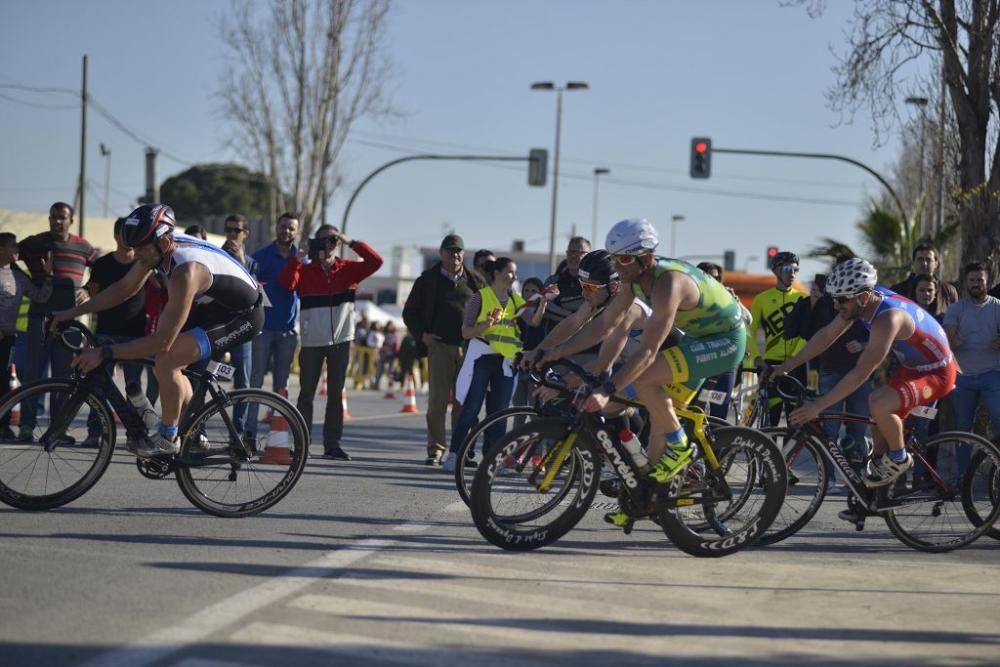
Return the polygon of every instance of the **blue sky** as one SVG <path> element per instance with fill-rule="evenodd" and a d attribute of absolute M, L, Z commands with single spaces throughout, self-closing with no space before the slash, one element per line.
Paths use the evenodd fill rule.
<path fill-rule="evenodd" d="M 862 114 L 850 125 L 826 107 L 824 93 L 833 83 L 831 47 L 840 50 L 853 6 L 849 1 L 830 3 L 822 16 L 811 19 L 801 7 L 783 8 L 774 0 L 605 2 L 597 0 L 559 1 L 398 0 L 393 7 L 387 44 L 396 69 L 390 90 L 400 117 L 390 122 L 362 122 L 340 159 L 346 187 L 336 193 L 330 222 L 338 223 L 350 191 L 376 166 L 407 153 L 440 152 L 525 155 L 531 147 L 553 148 L 556 95 L 528 89 L 532 81 L 586 80 L 591 90 L 564 94 L 557 251 L 572 231 L 591 236 L 594 167 L 611 168 L 600 184 L 598 238 L 622 217 L 647 217 L 660 229 L 662 253 L 669 254 L 672 214 L 686 217 L 677 226 L 677 256 L 713 256 L 734 248 L 739 269 L 761 270 L 767 245 L 804 252 L 826 235 L 859 245 L 855 224 L 865 200 L 879 186 L 862 171 L 841 163 L 715 154 L 712 179 L 693 182 L 688 176 L 688 146 L 692 135 L 710 136 L 718 147 L 842 153 L 886 171 L 898 152 L 898 138 L 874 148 L 870 123 Z M 95 0 L 91 2 L 7 0 L 0 7 L 0 83 L 78 89 L 82 54 L 89 54 L 92 97 L 140 137 L 187 163 L 239 159 L 226 142 L 229 128 L 215 97 L 226 56 L 218 39 L 218 19 L 230 5 L 221 1 Z M 508 249 L 512 239 L 525 239 L 528 249 L 547 252 L 551 189 L 528 188 L 524 166 L 418 162 L 395 167 L 376 178 L 357 199 L 347 230 L 389 256 L 393 245 L 435 245 L 452 226 L 472 248 Z M 79 110 L 29 107 L 6 98 L 50 106 L 73 105 L 71 96 L 1 89 L 0 209 L 45 210 L 52 201 L 73 198 L 79 163 Z M 89 214 L 102 215 L 105 165 L 98 144 L 112 148 L 111 213 L 122 213 L 143 187 L 143 146 L 93 111 L 88 120 Z M 159 164 L 161 179 L 183 170 L 185 165 L 163 156 Z M 807 262 L 804 279 L 822 266 Z"/>

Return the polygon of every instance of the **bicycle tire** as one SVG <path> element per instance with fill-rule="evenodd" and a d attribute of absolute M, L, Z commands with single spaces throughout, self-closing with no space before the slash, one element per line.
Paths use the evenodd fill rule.
<path fill-rule="evenodd" d="M 97 414 L 100 427 L 100 446 L 94 450 L 66 445 L 57 445 L 50 452 L 39 442 L 26 443 L 6 442 L 0 444 L 0 501 L 15 508 L 30 510 L 46 510 L 65 505 L 80 497 L 96 484 L 105 472 L 111 460 L 116 440 L 116 429 L 111 409 L 104 398 L 92 391 L 82 389 L 77 381 L 66 379 L 44 379 L 25 386 L 7 396 L 0 404 L 0 416 L 10 413 L 14 407 L 27 400 L 37 400 L 42 395 L 61 391 L 84 404 Z M 40 464 L 42 466 L 40 483 L 45 487 L 37 490 L 31 482 Z M 12 486 L 15 480 L 7 478 L 6 469 L 13 471 L 16 477 L 26 474 L 19 487 Z M 70 483 L 64 483 L 71 472 L 80 474 L 78 478 Z M 50 490 L 49 481 L 53 483 L 63 482 L 64 486 L 57 490 Z M 74 390 L 87 392 L 82 396 L 71 394 Z M 60 415 L 68 409 L 65 398 Z"/>
<path fill-rule="evenodd" d="M 800 436 L 790 442 L 786 440 L 794 433 L 780 426 L 763 429 L 782 450 L 788 471 L 788 485 L 782 507 L 770 526 L 756 542 L 763 546 L 774 544 L 794 535 L 808 524 L 819 510 L 825 498 L 833 472 L 832 468 L 822 449 L 811 436 L 800 430 L 793 434 Z"/>
<path fill-rule="evenodd" d="M 982 516 L 980 509 L 973 500 L 976 495 L 976 480 L 981 480 L 992 505 L 1000 504 L 1000 469 L 990 468 L 987 455 L 982 452 L 977 452 L 970 461 L 970 469 L 974 474 L 964 476 L 962 490 L 963 506 L 969 519 L 978 525 L 984 523 L 987 519 Z M 989 537 L 1000 540 L 1000 530 L 994 524 L 984 533 Z"/>
<path fill-rule="evenodd" d="M 280 502 L 293 488 L 303 473 L 308 455 L 309 440 L 303 419 L 294 405 L 278 394 L 254 388 L 227 391 L 227 405 L 223 407 L 211 401 L 198 411 L 191 420 L 181 445 L 180 459 L 192 459 L 195 442 L 193 435 L 205 430 L 210 417 L 241 402 L 255 401 L 284 418 L 289 435 L 287 465 L 283 459 L 275 464 L 275 470 L 270 469 L 271 462 L 266 460 L 269 441 L 255 443 L 253 456 L 246 456 L 242 447 L 232 444 L 228 428 L 223 432 L 221 427 L 215 426 L 216 438 L 225 437 L 227 457 L 211 457 L 209 461 L 217 461 L 217 465 L 177 466 L 175 477 L 182 492 L 191 503 L 206 513 L 226 518 L 238 518 L 258 514 Z M 239 486 L 222 487 L 224 498 L 218 500 L 211 495 L 225 483 L 234 484 L 241 475 L 249 478 L 245 489 Z M 259 496 L 251 497 L 254 487 L 265 491 Z M 267 491 L 266 479 L 274 482 Z"/>
<path fill-rule="evenodd" d="M 972 543 L 990 529 L 1000 514 L 1000 504 L 987 495 L 976 512 L 970 514 L 967 505 L 975 501 L 963 492 L 964 478 L 975 471 L 971 465 L 962 470 L 960 449 L 948 455 L 948 443 L 970 445 L 969 462 L 981 452 L 980 465 L 990 461 L 994 469 L 1000 467 L 1000 448 L 976 434 L 964 432 L 945 432 L 936 435 L 914 446 L 913 453 L 928 462 L 934 461 L 934 475 L 950 484 L 946 489 L 934 480 L 921 484 L 917 482 L 913 468 L 907 475 L 907 479 L 913 479 L 912 489 L 897 492 L 895 484 L 887 488 L 887 496 L 892 500 L 902 501 L 907 499 L 915 502 L 887 511 L 883 516 L 890 530 L 897 539 L 916 550 L 934 553 L 946 552 Z M 944 526 L 935 532 L 931 525 L 943 525 L 961 533 L 946 534 Z M 947 468 L 950 460 L 955 460 L 955 478 Z M 909 522 L 910 517 L 915 517 L 913 525 Z"/>
<path fill-rule="evenodd" d="M 741 453 L 746 459 L 745 465 L 736 465 L 733 458 L 727 466 L 714 471 L 706 469 L 706 478 L 700 502 L 695 492 L 685 489 L 686 475 L 679 475 L 666 484 L 666 493 L 659 493 L 657 501 L 657 513 L 664 533 L 672 543 L 687 554 L 699 557 L 720 557 L 732 554 L 753 543 L 763 534 L 780 511 L 787 486 L 787 470 L 781 451 L 771 438 L 759 431 L 742 426 L 732 426 L 713 430 L 713 449 L 724 452 L 730 457 Z M 731 512 L 724 524 L 725 530 L 720 531 L 715 524 L 724 512 L 716 512 L 716 503 L 709 496 L 713 486 L 712 477 L 720 474 L 725 476 L 726 481 L 734 492 L 749 487 L 760 490 L 753 492 L 757 502 L 744 501 L 736 512 Z M 688 517 L 692 509 L 699 506 L 709 519 L 709 529 L 700 532 Z"/>
<path fill-rule="evenodd" d="M 474 522 L 481 535 L 491 543 L 505 550 L 524 551 L 536 549 L 555 542 L 575 526 L 583 517 L 591 505 L 598 489 L 600 457 L 596 442 L 560 419 L 543 418 L 529 423 L 511 432 L 492 447 L 477 470 L 471 490 L 470 507 Z M 577 438 L 561 468 L 557 479 L 559 486 L 554 495 L 538 508 L 513 514 L 508 510 L 518 498 L 509 501 L 501 495 L 508 492 L 530 502 L 541 494 L 534 485 L 533 474 L 544 474 L 544 446 L 551 452 L 557 443 L 561 443 L 572 432 Z M 515 472 L 512 476 L 504 475 L 508 471 Z"/>
<path fill-rule="evenodd" d="M 488 416 L 478 423 L 469 433 L 458 450 L 454 475 L 456 488 L 463 502 L 468 506 L 470 502 L 470 487 L 475 475 L 474 468 L 468 465 L 470 460 L 468 456 L 470 449 L 474 447 L 477 440 L 488 428 L 497 422 L 519 416 L 530 417 L 540 416 L 540 411 L 531 406 L 512 406 Z"/>

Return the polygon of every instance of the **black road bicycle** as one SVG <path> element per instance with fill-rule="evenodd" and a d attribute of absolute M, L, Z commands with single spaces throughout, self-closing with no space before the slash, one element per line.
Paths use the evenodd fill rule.
<path fill-rule="evenodd" d="M 137 460 L 137 466 L 146 477 L 158 479 L 174 473 L 181 490 L 191 503 L 208 513 L 223 517 L 241 517 L 257 514 L 276 504 L 290 492 L 302 474 L 308 454 L 308 429 L 296 407 L 279 395 L 259 389 L 222 390 L 218 377 L 232 378 L 233 367 L 210 361 L 206 370 L 184 369 L 196 392 L 180 419 L 180 453 Z M 77 371 L 69 378 L 50 378 L 31 383 L 8 395 L 0 404 L 0 416 L 14 412 L 22 402 L 41 401 L 49 406 L 44 415 L 40 414 L 28 443 L 19 438 L 0 440 L 0 501 L 19 509 L 42 510 L 58 507 L 77 499 L 97 483 L 109 465 L 117 440 L 116 414 L 121 421 L 128 441 L 139 441 L 147 432 L 137 408 L 120 392 L 104 365 L 85 375 Z M 61 343 L 75 352 L 94 345 L 94 334 L 80 322 L 68 322 L 59 337 Z M 260 407 L 273 413 L 267 423 L 256 424 L 253 435 L 237 430 L 233 413 L 257 414 Z M 97 431 L 100 444 L 92 448 L 80 446 L 88 434 Z"/>
<path fill-rule="evenodd" d="M 857 530 L 862 530 L 868 516 L 881 516 L 896 539 L 915 549 L 928 552 L 943 552 L 968 545 L 984 534 L 998 535 L 992 527 L 1000 512 L 1000 447 L 971 432 L 946 432 L 937 434 L 922 442 L 907 433 L 906 446 L 915 462 L 909 472 L 891 485 L 873 488 L 865 487 L 861 474 L 838 443 L 830 439 L 822 429 L 820 419 L 800 427 L 776 428 L 766 430 L 782 448 L 789 470 L 789 485 L 781 512 L 758 543 L 772 544 L 792 536 L 809 523 L 822 505 L 836 468 L 849 490 L 848 509 Z M 799 404 L 814 394 L 792 376 L 776 378 L 772 385 L 780 395 Z M 873 422 L 856 414 L 823 414 L 821 419 Z"/>
<path fill-rule="evenodd" d="M 698 454 L 686 470 L 665 484 L 656 484 L 635 462 L 619 438 L 616 426 L 601 416 L 577 410 L 570 404 L 560 416 L 538 418 L 508 433 L 488 451 L 477 470 L 471 489 L 471 511 L 478 530 L 488 541 L 504 549 L 519 551 L 534 549 L 553 543 L 574 527 L 588 511 L 598 490 L 602 458 L 612 468 L 620 483 L 619 502 L 623 510 L 638 520 L 653 513 L 666 535 L 677 547 L 691 555 L 715 557 L 728 555 L 754 542 L 771 522 L 781 506 L 786 486 L 786 470 L 780 450 L 764 433 L 743 427 L 713 427 L 701 411 L 677 409 L 678 416 L 685 420 Z M 598 380 L 570 361 L 557 361 L 590 385 Z M 569 397 L 574 391 L 545 375 L 541 382 Z M 636 402 L 616 395 L 613 401 L 627 406 L 642 407 Z"/>

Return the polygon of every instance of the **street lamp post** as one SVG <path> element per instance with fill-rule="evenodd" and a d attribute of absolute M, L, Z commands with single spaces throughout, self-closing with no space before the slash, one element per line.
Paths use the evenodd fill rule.
<path fill-rule="evenodd" d="M 928 98 L 924 97 L 912 96 L 906 98 L 905 102 L 919 107 L 920 111 L 920 120 L 921 124 L 920 131 L 920 152 L 919 177 L 919 187 L 920 195 L 923 196 L 925 191 L 924 172 L 925 150 L 926 107 L 928 104 Z"/>
<path fill-rule="evenodd" d="M 106 163 L 106 173 L 104 197 L 104 217 L 108 217 L 109 211 L 109 187 L 111 163 L 111 149 L 100 143 L 100 150 L 102 157 L 107 158 Z"/>
<path fill-rule="evenodd" d="M 752 262 L 755 262 L 759 260 L 759 256 L 748 256 L 745 260 L 744 269 L 743 273 L 749 273 L 749 268 Z"/>
<path fill-rule="evenodd" d="M 593 213 L 591 243 L 594 248 L 600 247 L 603 245 L 598 241 L 597 236 L 598 204 L 598 185 L 600 176 L 611 173 L 609 168 L 594 168 Z"/>
<path fill-rule="evenodd" d="M 551 212 L 550 229 L 549 260 L 550 271 L 555 272 L 555 249 L 557 206 L 557 198 L 559 174 L 562 104 L 562 92 L 568 90 L 586 90 L 590 86 L 585 82 L 571 81 L 562 86 L 558 86 L 552 82 L 536 82 L 531 85 L 531 90 L 548 90 L 557 92 L 556 127 L 556 132 L 554 156 Z"/>
<path fill-rule="evenodd" d="M 676 231 L 677 223 L 685 220 L 685 215 L 675 214 L 671 216 L 672 225 L 671 230 L 671 258 L 676 257 Z"/>

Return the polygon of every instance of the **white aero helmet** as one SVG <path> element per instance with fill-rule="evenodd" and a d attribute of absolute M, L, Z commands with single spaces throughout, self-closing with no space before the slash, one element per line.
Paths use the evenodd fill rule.
<path fill-rule="evenodd" d="M 658 245 L 658 235 L 656 229 L 645 219 L 632 218 L 619 221 L 607 233 L 605 248 L 611 255 L 638 255 L 652 252 Z"/>
<path fill-rule="evenodd" d="M 860 258 L 852 258 L 837 265 L 827 279 L 824 290 L 833 297 L 842 296 L 850 296 L 875 287 L 877 280 L 877 271 L 870 263 Z"/>

